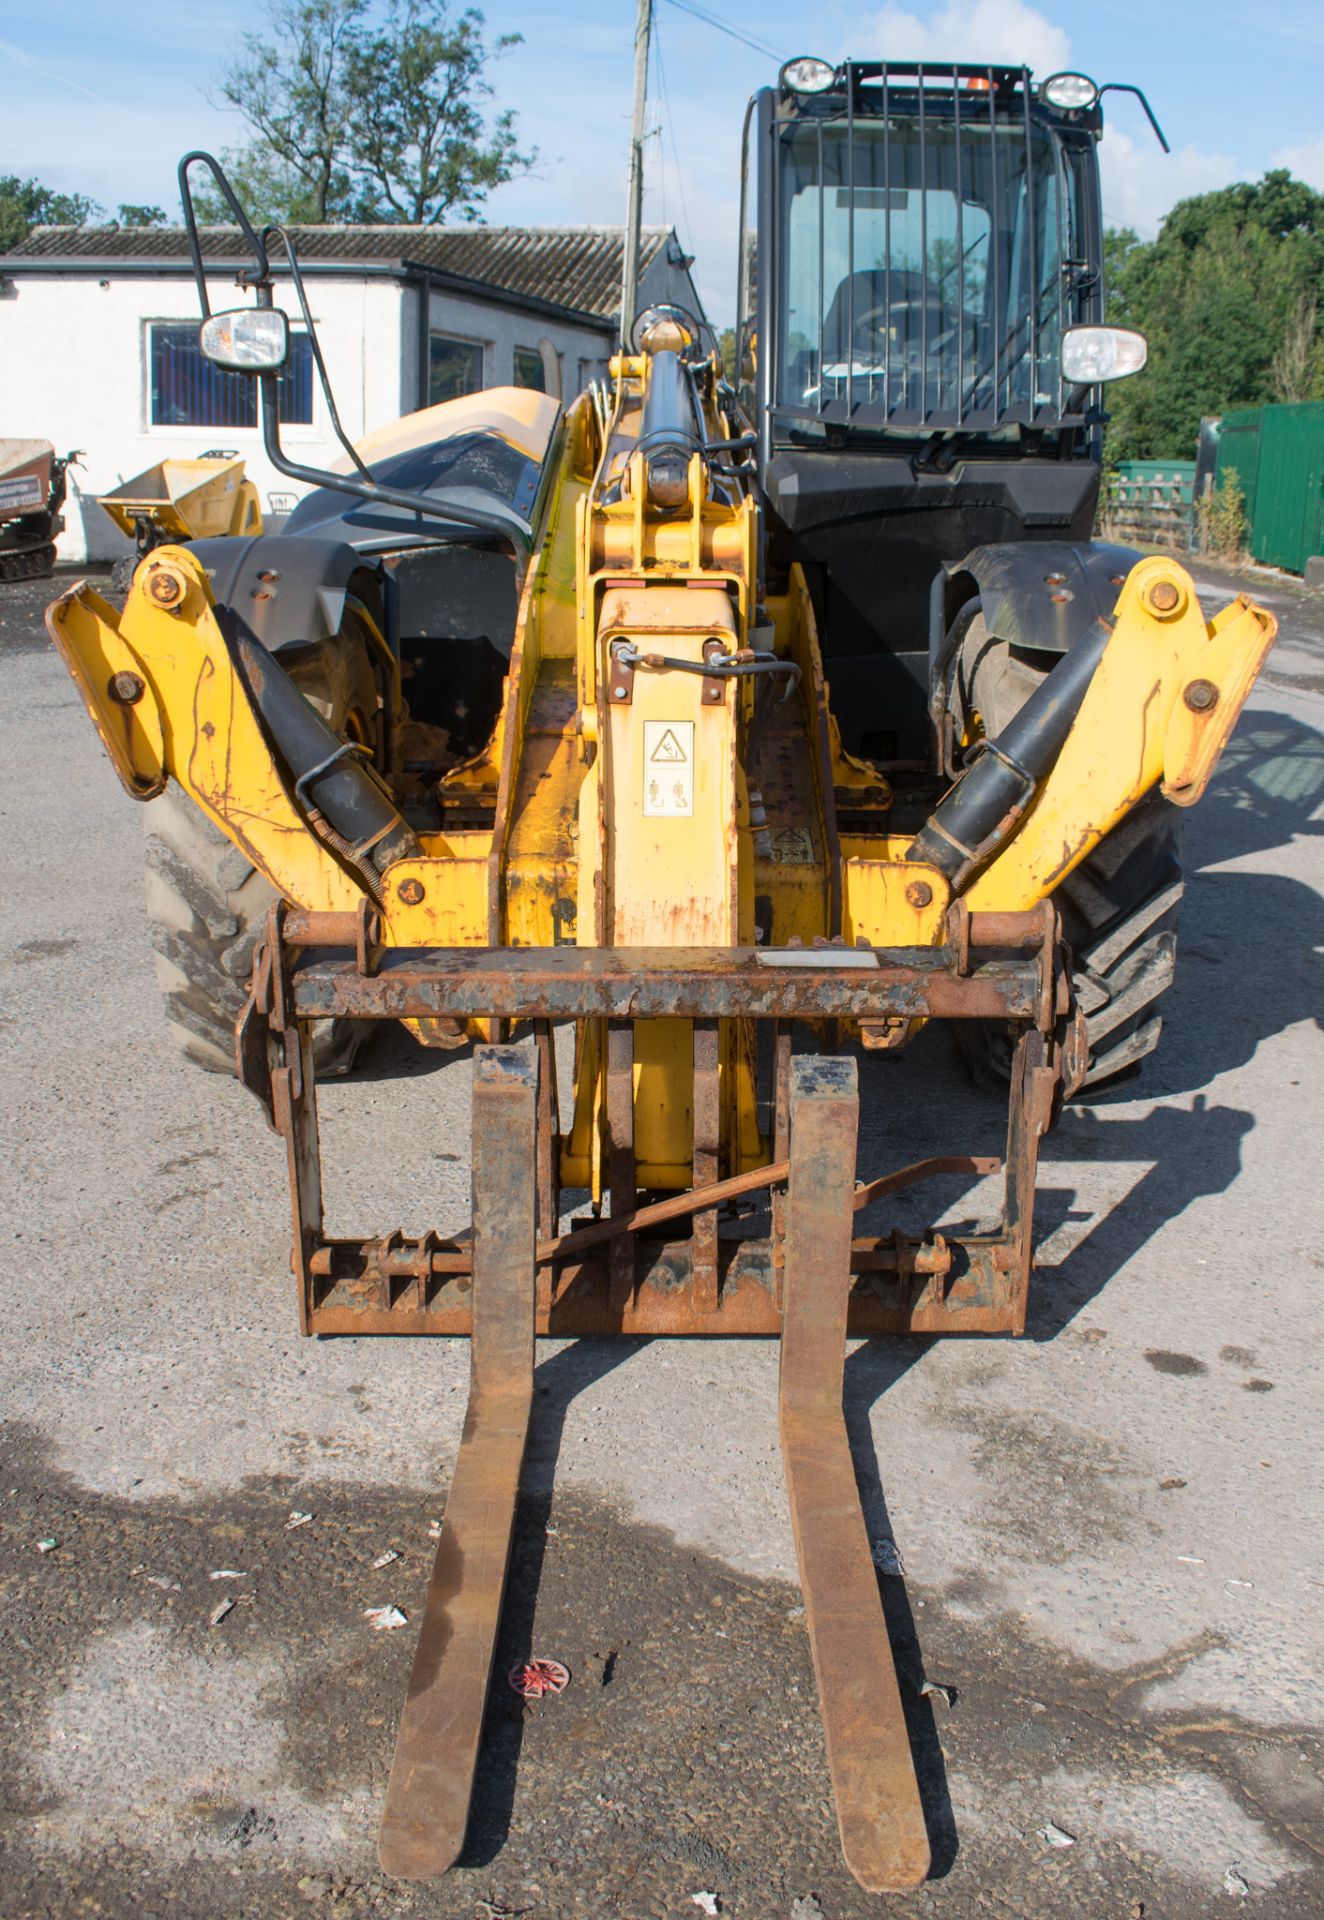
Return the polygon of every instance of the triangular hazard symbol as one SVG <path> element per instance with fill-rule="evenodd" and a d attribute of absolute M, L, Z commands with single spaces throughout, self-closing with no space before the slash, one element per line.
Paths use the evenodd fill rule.
<path fill-rule="evenodd" d="M 672 729 L 668 727 L 650 756 L 650 761 L 654 763 L 671 764 L 684 763 L 687 757 Z"/>

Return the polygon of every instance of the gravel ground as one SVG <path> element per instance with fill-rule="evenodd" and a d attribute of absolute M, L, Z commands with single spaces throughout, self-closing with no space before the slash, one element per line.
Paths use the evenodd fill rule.
<path fill-rule="evenodd" d="M 698 1892 L 745 1920 L 842 1920 L 880 1911 L 840 1866 L 780 1473 L 770 1343 L 546 1343 L 502 1662 L 546 1652 L 572 1668 L 568 1692 L 529 1710 L 496 1688 L 466 1856 L 446 1882 L 420 1890 L 381 1879 L 373 1834 L 467 1382 L 467 1346 L 454 1341 L 300 1342 L 294 1332 L 281 1153 L 243 1090 L 188 1070 L 162 1034 L 140 906 L 138 825 L 40 628 L 46 584 L 0 592 L 0 796 L 9 923 L 0 1058 L 8 1138 L 0 1175 L 9 1259 L 0 1278 L 0 1917 L 310 1914 L 636 1919 L 699 1913 Z M 1041 1259 L 1027 1340 L 860 1343 L 847 1358 L 847 1406 L 870 1533 L 896 1540 L 907 1575 L 881 1578 L 933 1832 L 934 1879 L 886 1911 L 954 1920 L 990 1913 L 1186 1920 L 1235 1907 L 1283 1916 L 1324 1912 L 1320 1770 L 1319 1294 L 1324 1257 L 1319 1176 L 1324 607 L 1289 584 L 1256 579 L 1284 634 L 1187 840 L 1192 872 L 1164 1050 L 1138 1083 L 1069 1115 L 1045 1147 L 1040 1194 Z M 469 1061 L 383 1036 L 354 1080 L 325 1090 L 332 1231 L 458 1226 L 466 1214 Z M 967 1090 L 938 1031 L 898 1058 L 862 1057 L 862 1172 L 932 1151 L 997 1147 L 999 1102 Z M 951 1219 L 978 1217 L 986 1197 L 955 1182 L 937 1197 Z M 373 1634 L 364 1608 L 401 1606 L 411 1627 Z M 1207 607 L 1244 584 L 1201 570 Z"/>

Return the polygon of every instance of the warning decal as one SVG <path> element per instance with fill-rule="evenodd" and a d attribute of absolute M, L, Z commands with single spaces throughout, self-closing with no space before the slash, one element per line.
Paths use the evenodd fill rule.
<path fill-rule="evenodd" d="M 693 788 L 694 722 L 644 721 L 644 777 L 643 812 L 645 817 L 691 817 L 694 811 Z"/>
<path fill-rule="evenodd" d="M 685 762 L 687 757 L 678 740 L 672 727 L 668 726 L 649 755 L 650 763 L 676 764 Z"/>

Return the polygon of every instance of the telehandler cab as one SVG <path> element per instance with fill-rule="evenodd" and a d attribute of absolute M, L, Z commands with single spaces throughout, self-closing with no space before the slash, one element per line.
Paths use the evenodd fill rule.
<path fill-rule="evenodd" d="M 305 1334 L 471 1334 L 472 1390 L 386 1799 L 381 1862 L 405 1878 L 441 1874 L 463 1848 L 542 1334 L 779 1335 L 779 1409 L 788 1489 L 843 1850 L 864 1888 L 895 1891 L 923 1881 L 930 1851 L 841 1410 L 845 1340 L 872 1332 L 1019 1334 L 1025 1323 L 1037 1152 L 1064 1098 L 1131 1067 L 1152 1048 L 1173 960 L 1178 810 L 1198 800 L 1276 632 L 1271 616 L 1240 598 L 1207 624 L 1177 562 L 1091 544 L 1106 379 L 1143 364 L 1144 341 L 1103 324 L 1098 88 L 1078 74 L 1035 84 L 1024 68 L 800 61 L 754 100 L 747 120 L 737 392 L 700 318 L 672 308 L 631 316 L 609 380 L 572 401 L 498 388 L 414 413 L 358 444 L 337 474 L 302 467 L 282 450 L 276 398 L 290 330 L 273 297 L 275 245 L 322 367 L 293 247 L 278 228 L 255 233 L 208 155 L 180 166 L 208 358 L 258 379 L 268 457 L 309 491 L 281 536 L 157 548 L 139 568 L 122 614 L 84 585 L 55 602 L 48 623 L 126 789 L 150 808 L 147 885 L 169 1022 L 203 1064 L 236 1063 L 287 1147 L 299 1322 Z M 472 1234 L 330 1238 L 324 1230 L 315 1085 L 380 1020 L 403 1020 L 424 1045 L 474 1048 Z M 931 1019 L 950 1021 L 978 1069 L 1010 1090 L 1005 1159 L 955 1154 L 857 1178 L 857 1048 L 894 1050 Z M 855 1212 L 931 1176 L 1001 1173 L 1004 1216 L 994 1232 L 857 1235 Z M 239 236 L 196 228 L 187 183 L 195 161 L 215 174 L 241 233 L 257 305 L 212 313 L 206 274 Z M 574 1022 L 573 1117 L 560 1131 L 553 1027 Z M 590 1217 L 561 1224 L 569 1189 Z"/>

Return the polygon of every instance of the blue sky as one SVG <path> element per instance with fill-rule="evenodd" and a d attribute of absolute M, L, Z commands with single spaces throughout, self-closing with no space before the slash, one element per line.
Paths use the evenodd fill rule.
<path fill-rule="evenodd" d="M 1108 216 L 1152 234 L 1164 210 L 1181 197 L 1286 164 L 1324 190 L 1324 14 L 1309 0 L 1258 0 L 1253 10 L 1229 0 L 1096 0 L 1086 6 L 1007 0 L 910 0 L 821 5 L 814 11 L 788 0 L 704 0 L 705 8 L 781 53 L 1025 60 L 1041 75 L 1063 65 L 1144 86 L 1174 149 L 1165 159 L 1133 101 L 1111 95 L 1101 161 Z M 206 90 L 245 29 L 263 26 L 263 0 L 165 0 L 151 14 L 103 0 L 0 0 L 0 172 L 32 176 L 114 206 L 124 199 L 175 207 L 174 161 L 190 145 L 235 145 L 244 132 L 237 116 L 210 103 Z M 635 0 L 561 0 L 555 8 L 522 0 L 490 0 L 484 7 L 492 31 L 520 31 L 525 41 L 494 69 L 499 103 L 517 109 L 522 139 L 541 150 L 536 172 L 497 191 L 488 204 L 490 222 L 517 224 L 617 224 L 623 213 Z M 674 223 L 698 259 L 696 276 L 714 318 L 730 317 L 740 121 L 747 94 L 774 75 L 775 63 L 661 0 L 656 0 L 658 58 L 651 79 L 646 219 Z"/>

